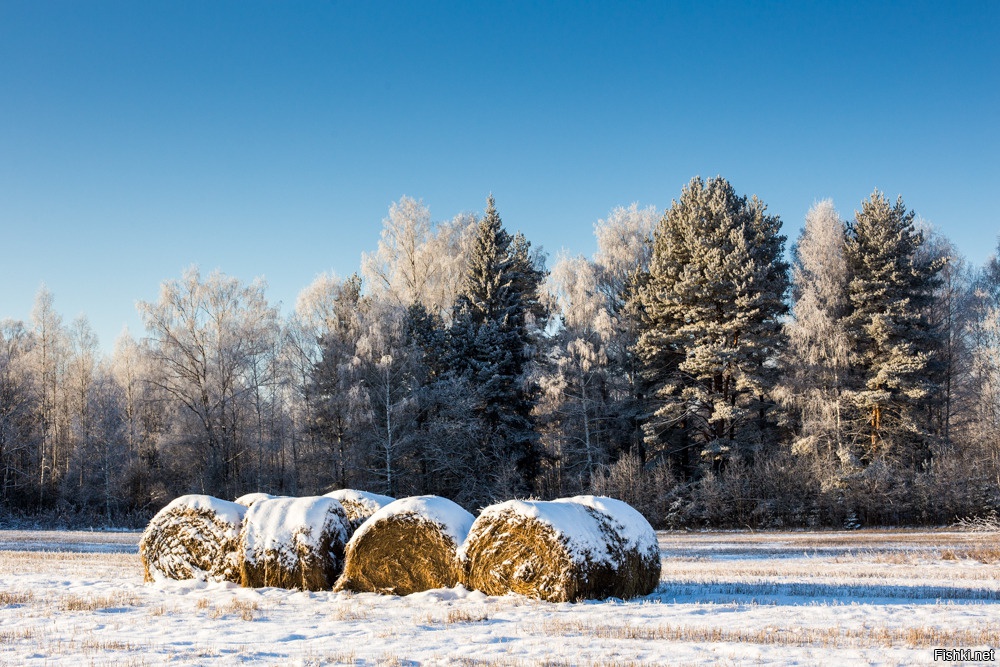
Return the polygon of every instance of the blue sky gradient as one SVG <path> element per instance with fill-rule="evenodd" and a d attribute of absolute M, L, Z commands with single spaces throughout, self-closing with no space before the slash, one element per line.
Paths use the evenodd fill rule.
<path fill-rule="evenodd" d="M 668 206 L 692 176 L 723 175 L 742 193 L 759 195 L 783 220 L 791 242 L 813 202 L 829 197 L 847 218 L 876 187 L 903 200 L 979 264 L 995 249 L 1000 228 L 996 199 L 1000 191 L 1000 2 L 733 3 L 225 2 L 0 2 L 0 316 L 27 319 L 40 284 L 45 282 L 66 322 L 85 312 L 108 350 L 124 325 L 142 334 L 133 303 L 156 298 L 159 284 L 193 263 L 243 278 L 266 277 L 271 300 L 292 307 L 297 293 L 323 270 L 346 276 L 359 268 L 361 252 L 374 249 L 388 206 L 404 194 L 423 199 L 437 220 L 481 209 L 492 191 L 505 224 L 554 256 L 561 249 L 589 255 L 595 248 L 591 226 L 618 204 Z"/>

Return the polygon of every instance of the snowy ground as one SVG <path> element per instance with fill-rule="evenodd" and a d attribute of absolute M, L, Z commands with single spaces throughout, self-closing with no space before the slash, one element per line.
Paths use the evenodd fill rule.
<path fill-rule="evenodd" d="M 773 532 L 660 533 L 664 573 L 657 593 L 639 600 L 565 604 L 543 603 L 515 596 L 489 597 L 457 587 L 403 597 L 356 594 L 309 593 L 186 582 L 143 584 L 135 533 L 0 531 L 0 665 L 322 665 L 578 665 L 747 664 L 933 664 L 933 648 L 1000 648 L 1000 534 L 943 531 Z"/>

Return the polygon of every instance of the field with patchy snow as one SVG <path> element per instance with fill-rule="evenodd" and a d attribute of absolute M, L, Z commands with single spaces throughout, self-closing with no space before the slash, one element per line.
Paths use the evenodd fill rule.
<path fill-rule="evenodd" d="M 656 593 L 640 600 L 553 604 L 513 596 L 490 597 L 458 587 L 399 597 L 372 594 L 312 593 L 191 582 L 143 583 L 135 533 L 42 532 L 0 531 L 0 665 L 321 665 L 468 665 L 873 664 L 906 665 L 933 662 L 932 648 L 1000 648 L 1000 534 L 926 531 L 659 533 L 664 571 Z"/>

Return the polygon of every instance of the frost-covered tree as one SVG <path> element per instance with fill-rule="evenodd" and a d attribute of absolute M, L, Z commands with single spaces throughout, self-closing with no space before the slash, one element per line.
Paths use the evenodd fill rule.
<path fill-rule="evenodd" d="M 845 322 L 851 349 L 850 397 L 856 409 L 853 427 L 859 460 L 866 463 L 888 458 L 918 466 L 929 455 L 930 435 L 925 415 L 928 400 L 933 399 L 939 390 L 929 372 L 929 366 L 938 350 L 938 339 L 928 319 L 928 312 L 942 263 L 923 252 L 924 236 L 914 225 L 915 213 L 906 209 L 901 197 L 893 205 L 877 189 L 862 205 L 849 229 L 845 252 L 849 274 L 849 297 L 852 309 Z"/>
<path fill-rule="evenodd" d="M 627 309 L 636 276 L 640 272 L 647 270 L 651 259 L 653 234 L 661 215 L 653 205 L 640 209 L 636 202 L 626 208 L 619 206 L 612 210 L 608 217 L 597 222 L 594 227 L 598 250 L 594 258 L 598 271 L 598 290 L 607 297 L 609 309 L 613 317 L 620 317 L 622 312 Z"/>
<path fill-rule="evenodd" d="M 362 310 L 361 281 L 356 275 L 330 291 L 324 324 L 318 330 L 320 355 L 308 372 L 308 381 L 303 390 L 309 404 L 308 431 L 317 450 L 312 454 L 321 458 L 323 463 L 315 462 L 314 466 L 326 472 L 318 475 L 319 485 L 323 487 L 332 484 L 340 488 L 346 488 L 357 482 L 357 469 L 362 465 L 357 452 L 360 424 L 364 403 L 357 352 L 357 345 L 362 329 Z"/>
<path fill-rule="evenodd" d="M 771 425 L 772 391 L 776 382 L 776 358 L 782 346 L 781 318 L 788 309 L 785 302 L 788 280 L 779 218 L 767 214 L 762 201 L 737 195 L 725 178 L 708 179 L 694 178 L 672 204 L 657 227 L 649 273 L 638 297 L 643 313 L 643 329 L 636 348 L 654 399 L 654 412 L 646 425 L 646 445 L 659 454 L 676 459 L 683 474 L 690 475 L 699 461 L 721 462 L 732 455 L 752 455 L 765 445 Z"/>
<path fill-rule="evenodd" d="M 493 486 L 489 475 L 484 474 L 489 464 L 486 450 L 469 444 L 486 442 L 485 431 L 477 409 L 480 399 L 478 390 L 470 377 L 454 364 L 451 335 L 441 316 L 427 312 L 423 305 L 417 304 L 409 309 L 407 316 L 407 334 L 420 361 L 414 365 L 415 385 L 414 395 L 417 400 L 412 449 L 416 452 L 415 471 L 420 480 L 417 486 L 419 493 L 432 493 L 448 497 L 467 507 L 474 507 L 492 496 Z"/>
<path fill-rule="evenodd" d="M 37 450 L 40 445 L 40 433 L 37 427 L 37 418 L 40 407 L 38 393 L 30 365 L 30 354 L 34 341 L 32 333 L 19 321 L 5 320 L 0 323 L 0 502 L 24 507 L 36 499 L 29 495 L 37 482 L 36 475 Z"/>
<path fill-rule="evenodd" d="M 381 492 L 394 497 L 403 487 L 399 478 L 404 477 L 402 459 L 413 454 L 414 433 L 417 408 L 415 393 L 417 358 L 407 335 L 406 311 L 398 306 L 382 301 L 372 301 L 365 311 L 356 349 L 360 384 L 364 394 L 362 440 L 366 445 L 368 467 L 381 482 Z"/>
<path fill-rule="evenodd" d="M 952 242 L 928 225 L 924 225 L 922 230 L 925 240 L 920 252 L 922 264 L 937 264 L 941 267 L 926 313 L 929 326 L 935 335 L 936 351 L 928 365 L 928 373 L 937 390 L 935 399 L 929 402 L 928 428 L 947 446 L 954 444 L 955 428 L 961 430 L 971 417 L 976 392 L 971 383 L 971 330 L 974 308 L 973 272 Z"/>
<path fill-rule="evenodd" d="M 122 388 L 115 380 L 107 364 L 101 363 L 93 367 L 85 392 L 80 394 L 75 400 L 86 400 L 87 406 L 74 405 L 80 423 L 73 424 L 78 433 L 70 466 L 70 472 L 64 483 L 64 495 L 82 507 L 87 507 L 95 515 L 102 515 L 103 520 L 110 524 L 115 514 L 128 500 L 124 487 L 130 477 L 132 460 L 128 447 L 125 420 L 123 412 L 124 402 Z M 82 386 L 75 384 L 76 391 Z"/>
<path fill-rule="evenodd" d="M 260 379 L 254 370 L 262 357 L 272 353 L 274 335 L 278 328 L 277 312 L 266 300 L 264 283 L 259 280 L 249 285 L 216 271 L 204 279 L 196 267 L 185 271 L 180 280 L 168 280 L 161 285 L 160 298 L 155 302 L 139 302 L 139 308 L 149 339 L 149 352 L 155 366 L 150 382 L 168 397 L 180 420 L 174 427 L 170 444 L 175 453 L 169 464 L 195 463 L 195 469 L 189 472 L 204 492 L 231 497 L 245 488 L 242 473 L 254 431 L 254 402 Z M 183 463 L 178 457 L 191 459 Z"/>
<path fill-rule="evenodd" d="M 41 501 L 54 501 L 56 485 L 65 472 L 69 457 L 69 431 L 63 382 L 67 356 L 68 336 L 61 317 L 55 309 L 53 294 L 43 285 L 38 292 L 31 315 L 35 343 L 32 349 L 32 371 L 37 380 L 41 406 L 40 418 L 42 439 L 38 452 L 37 470 L 39 477 L 38 487 Z"/>
<path fill-rule="evenodd" d="M 542 391 L 538 412 L 546 447 L 556 464 L 555 494 L 563 495 L 579 490 L 587 483 L 596 466 L 607 461 L 607 431 L 610 418 L 607 387 L 609 367 L 605 346 L 612 333 L 607 297 L 598 290 L 597 266 L 581 256 L 573 257 L 563 256 L 557 261 L 546 282 L 546 290 L 559 316 L 559 328 L 550 339 L 547 365 L 541 372 L 540 383 Z"/>
<path fill-rule="evenodd" d="M 153 372 L 151 355 L 126 329 L 116 341 L 109 363 L 108 373 L 119 391 L 116 418 L 121 419 L 122 433 L 126 451 L 119 461 L 120 472 L 124 474 L 123 487 L 120 492 L 120 500 L 130 509 L 146 507 L 154 496 L 155 474 L 160 467 L 158 457 L 157 440 L 164 429 L 165 415 L 155 389 L 148 381 Z"/>
<path fill-rule="evenodd" d="M 428 251 L 428 243 L 432 234 L 432 228 L 429 209 L 420 201 L 405 196 L 390 206 L 389 215 L 383 222 L 383 228 L 376 252 L 372 254 L 364 253 L 362 257 L 362 272 L 374 294 L 384 295 L 404 306 L 417 302 L 427 292 L 435 267 L 434 259 Z"/>
<path fill-rule="evenodd" d="M 369 293 L 376 298 L 383 298 L 405 308 L 418 302 L 433 313 L 442 313 L 449 310 L 462 284 L 469 245 L 476 222 L 471 216 L 459 215 L 448 223 L 432 224 L 429 208 L 420 201 L 404 196 L 390 207 L 389 215 L 383 222 L 383 228 L 377 250 L 373 253 L 364 253 L 362 259 L 362 274 L 367 283 Z"/>
<path fill-rule="evenodd" d="M 640 311 L 636 297 L 640 280 L 648 271 L 653 249 L 653 232 L 662 215 L 652 206 L 641 208 L 635 202 L 627 208 L 618 207 L 594 226 L 598 249 L 594 260 L 598 270 L 598 290 L 606 296 L 608 331 L 604 347 L 608 362 L 608 389 L 611 412 L 616 422 L 609 434 L 611 449 L 622 452 L 634 450 L 641 462 L 645 459 L 642 428 L 645 408 L 645 388 L 640 376 L 641 365 L 635 353 L 640 331 Z"/>
<path fill-rule="evenodd" d="M 1000 242 L 995 254 L 987 260 L 979 278 L 975 283 L 971 303 L 970 334 L 971 360 L 969 377 L 973 390 L 973 423 L 970 427 L 970 435 L 976 440 L 986 445 L 996 462 L 1000 462 L 1000 259 Z"/>
<path fill-rule="evenodd" d="M 563 255 L 555 264 L 546 283 L 547 297 L 559 324 L 549 339 L 548 362 L 539 379 L 543 392 L 538 411 L 545 445 L 555 462 L 555 493 L 564 495 L 587 487 L 594 469 L 633 449 L 642 457 L 640 418 L 642 406 L 634 347 L 638 334 L 638 320 L 633 296 L 639 275 L 647 270 L 652 250 L 652 234 L 659 216 L 654 207 L 641 208 L 634 203 L 628 207 L 617 207 L 594 225 L 598 248 L 593 260 Z"/>
<path fill-rule="evenodd" d="M 85 316 L 80 316 L 74 320 L 70 328 L 69 349 L 65 382 L 66 387 L 66 403 L 69 417 L 71 450 L 67 464 L 67 472 L 71 472 L 64 481 L 66 495 L 80 495 L 85 485 L 84 479 L 90 474 L 96 440 L 101 437 L 96 428 L 101 416 L 95 401 L 96 396 L 95 385 L 98 373 L 98 340 Z"/>
<path fill-rule="evenodd" d="M 288 481 L 289 493 L 298 493 L 303 467 L 326 467 L 322 466 L 303 466 L 303 457 L 313 456 L 325 459 L 325 453 L 320 454 L 314 426 L 313 371 L 322 358 L 321 340 L 338 324 L 337 300 L 345 284 L 334 275 L 322 273 L 298 294 L 294 310 L 287 319 L 282 329 L 280 366 L 284 381 L 281 395 L 284 406 L 284 418 L 288 420 L 287 442 L 291 459 L 291 469 Z"/>
<path fill-rule="evenodd" d="M 846 227 L 829 199 L 813 206 L 807 214 L 804 228 L 793 250 L 792 283 L 792 317 L 787 323 L 788 347 L 783 361 L 785 370 L 780 393 L 783 402 L 793 414 L 797 437 L 791 448 L 798 454 L 816 456 L 830 462 L 836 456 L 848 454 L 844 447 L 844 392 L 846 388 L 850 346 L 844 322 L 850 311 L 847 264 L 845 255 Z"/>
<path fill-rule="evenodd" d="M 468 261 L 478 227 L 478 221 L 473 214 L 463 213 L 455 216 L 450 220 L 436 224 L 433 235 L 429 242 L 427 252 L 437 264 L 426 294 L 422 294 L 419 302 L 429 311 L 440 315 L 446 324 L 450 323 L 453 305 L 463 288 L 468 268 Z"/>

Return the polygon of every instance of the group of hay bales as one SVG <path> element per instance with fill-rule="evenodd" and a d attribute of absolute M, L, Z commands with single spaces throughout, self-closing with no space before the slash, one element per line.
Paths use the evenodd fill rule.
<path fill-rule="evenodd" d="M 271 586 L 307 590 L 330 590 L 343 571 L 345 547 L 353 531 L 352 522 L 365 511 L 353 506 L 350 515 L 337 499 L 323 496 L 295 498 L 258 493 L 245 495 L 232 502 L 203 495 L 187 495 L 177 498 L 153 517 L 142 536 L 139 547 L 147 582 L 165 579 L 200 579 L 219 582 L 228 581 L 251 587 Z M 374 501 L 368 508 L 372 514 L 379 508 Z"/>
<path fill-rule="evenodd" d="M 288 498 L 249 493 L 232 503 L 205 496 L 182 496 L 153 518 L 139 545 L 148 580 L 197 578 L 237 582 L 243 585 L 379 593 L 402 595 L 461 584 L 492 596 L 513 592 L 553 602 L 644 596 L 655 590 L 661 572 L 657 536 L 643 516 L 624 502 L 605 497 L 581 496 L 553 501 L 510 501 L 486 507 L 477 518 L 447 498 L 420 496 L 397 500 L 361 491 L 341 490 L 320 497 Z"/>

